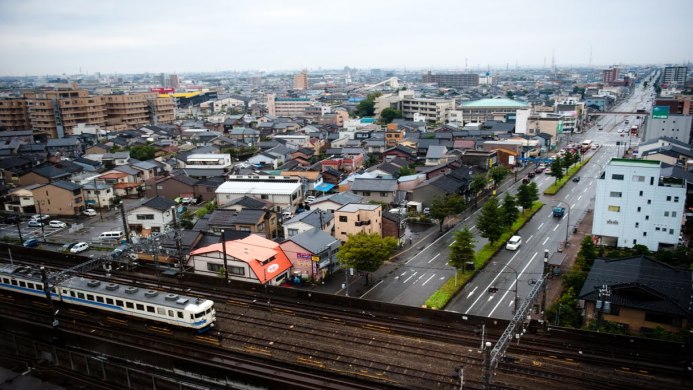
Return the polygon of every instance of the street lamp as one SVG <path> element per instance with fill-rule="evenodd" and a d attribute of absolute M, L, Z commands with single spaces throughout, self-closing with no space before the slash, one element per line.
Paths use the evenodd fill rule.
<path fill-rule="evenodd" d="M 569 246 L 568 241 L 569 232 L 570 216 L 570 212 L 571 208 L 570 205 L 562 201 L 557 201 L 558 204 L 563 204 L 567 207 L 568 211 L 567 216 L 567 221 L 565 239 L 564 244 L 566 247 Z"/>

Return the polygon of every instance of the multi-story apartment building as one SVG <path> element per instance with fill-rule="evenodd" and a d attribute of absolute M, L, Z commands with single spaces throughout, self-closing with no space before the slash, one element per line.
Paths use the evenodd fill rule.
<path fill-rule="evenodd" d="M 687 66 L 669 66 L 664 68 L 662 75 L 662 84 L 684 86 L 686 82 L 687 78 L 688 68 Z"/>
<path fill-rule="evenodd" d="M 175 102 L 173 98 L 159 96 L 155 93 L 137 93 L 139 94 L 119 95 L 106 95 L 105 100 L 107 112 L 107 124 L 109 127 L 122 128 L 135 128 L 141 126 L 150 124 L 169 123 L 175 119 Z"/>
<path fill-rule="evenodd" d="M 175 118 L 175 100 L 170 97 L 161 97 L 154 93 L 147 93 L 128 95 L 90 95 L 87 90 L 74 88 L 60 88 L 52 90 L 25 91 L 22 98 L 0 100 L 0 126 L 10 130 L 32 129 L 34 133 L 54 138 L 61 138 L 72 133 L 72 129 L 81 124 L 104 127 L 108 127 L 113 130 L 121 130 L 150 124 L 171 123 Z"/>
<path fill-rule="evenodd" d="M 308 83 L 307 70 L 304 70 L 294 76 L 294 88 L 300 90 L 304 90 L 308 89 Z"/>
<path fill-rule="evenodd" d="M 394 108 L 400 111 L 404 119 L 411 120 L 415 120 L 424 119 L 428 122 L 433 122 L 446 123 L 451 112 L 455 110 L 455 103 L 454 99 L 442 99 L 420 98 L 415 97 L 413 92 L 409 91 L 401 91 L 397 94 L 391 94 L 379 96 L 375 101 L 375 113 L 378 117 L 385 108 Z"/>
<path fill-rule="evenodd" d="M 635 245 L 646 245 L 650 251 L 657 251 L 660 245 L 676 245 L 678 241 L 684 216 L 684 208 L 686 197 L 686 180 L 664 176 L 660 161 L 621 159 L 612 159 L 606 167 L 605 171 L 597 181 L 592 234 L 599 239 L 600 244 L 631 248 Z"/>
<path fill-rule="evenodd" d="M 349 235 L 356 234 L 362 232 L 369 234 L 377 234 L 382 235 L 382 210 L 381 205 L 369 204 L 350 203 L 341 207 L 335 211 L 335 238 L 345 242 Z"/>
<path fill-rule="evenodd" d="M 456 88 L 471 87 L 475 87 L 479 85 L 479 81 L 480 79 L 478 74 L 453 73 L 445 74 L 433 74 L 429 71 L 422 76 L 422 83 L 435 83 L 442 87 L 451 87 Z"/>
<path fill-rule="evenodd" d="M 516 114 L 517 109 L 527 109 L 530 107 L 528 103 L 502 98 L 500 99 L 482 99 L 461 104 L 460 109 L 465 122 L 483 122 L 491 120 L 497 120 L 504 121 L 507 114 Z"/>
<path fill-rule="evenodd" d="M 619 68 L 617 67 L 611 67 L 608 69 L 604 69 L 602 72 L 602 83 L 606 84 L 610 84 L 618 80 L 620 72 Z"/>
<path fill-rule="evenodd" d="M 28 112 L 26 99 L 8 98 L 4 99 L 0 99 L 0 128 L 11 131 L 26 130 L 31 128 Z"/>
<path fill-rule="evenodd" d="M 277 94 L 268 94 L 268 111 L 270 115 L 281 117 L 291 117 L 304 115 L 306 108 L 311 107 L 314 103 L 308 98 L 280 98 L 275 95 Z"/>

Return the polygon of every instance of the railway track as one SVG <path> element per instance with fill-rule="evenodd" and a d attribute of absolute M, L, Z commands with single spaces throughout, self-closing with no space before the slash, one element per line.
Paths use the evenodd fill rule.
<path fill-rule="evenodd" d="M 385 315 L 352 308 L 293 301 L 257 290 L 245 291 L 160 280 L 148 275 L 112 274 L 108 280 L 125 284 L 137 280 L 138 285 L 212 299 L 216 302 L 217 326 L 225 336 L 220 348 L 236 354 L 298 367 L 298 371 L 315 371 L 327 376 L 342 376 L 384 387 L 401 388 L 458 388 L 460 380 L 453 376 L 456 368 L 465 367 L 465 386 L 469 388 L 483 388 L 481 375 L 484 358 L 479 348 L 481 339 L 468 324 L 444 323 L 400 316 Z M 646 350 L 639 340 L 635 343 L 625 338 L 616 338 L 607 346 L 601 337 L 581 337 L 561 329 L 553 329 L 550 335 L 524 335 L 519 346 L 512 345 L 505 360 L 500 363 L 493 377 L 493 384 L 498 388 L 586 388 L 686 388 L 693 384 L 691 376 L 685 370 L 687 351 L 675 354 Z M 180 334 L 162 327 L 159 336 L 180 339 Z M 492 327 L 488 338 L 493 342 L 500 332 Z M 193 343 L 211 344 L 213 340 L 194 338 Z M 96 272 L 87 277 L 104 278 L 103 274 Z"/>

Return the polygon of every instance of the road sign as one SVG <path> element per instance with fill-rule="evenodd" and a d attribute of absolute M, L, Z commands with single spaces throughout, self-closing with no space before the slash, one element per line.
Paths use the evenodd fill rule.
<path fill-rule="evenodd" d="M 669 111 L 670 107 L 668 106 L 654 106 L 652 112 L 652 118 L 655 119 L 667 119 L 669 116 Z"/>
<path fill-rule="evenodd" d="M 311 259 L 312 261 L 316 262 L 320 261 L 320 257 L 318 256 L 312 256 Z"/>

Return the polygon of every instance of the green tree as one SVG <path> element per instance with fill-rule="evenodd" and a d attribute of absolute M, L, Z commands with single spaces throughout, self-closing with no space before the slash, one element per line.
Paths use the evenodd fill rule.
<path fill-rule="evenodd" d="M 481 233 L 481 236 L 486 238 L 492 243 L 499 239 L 506 228 L 499 222 L 502 221 L 503 213 L 500 209 L 498 199 L 493 195 L 483 206 L 476 225 Z"/>
<path fill-rule="evenodd" d="M 134 146 L 129 149 L 131 158 L 144 161 L 145 160 L 149 160 L 155 157 L 155 153 L 159 150 L 155 147 L 150 145 L 141 145 L 137 146 Z"/>
<path fill-rule="evenodd" d="M 402 166 L 398 172 L 398 177 L 406 176 L 415 174 L 417 172 L 416 171 L 413 167 L 409 166 Z"/>
<path fill-rule="evenodd" d="M 503 200 L 502 209 L 503 213 L 502 218 L 503 225 L 509 228 L 517 219 L 519 215 L 518 204 L 516 198 L 509 194 L 507 192 Z"/>
<path fill-rule="evenodd" d="M 539 200 L 539 190 L 537 184 L 534 182 L 530 182 L 529 187 L 529 192 L 531 199 L 532 203 L 533 203 Z"/>
<path fill-rule="evenodd" d="M 500 165 L 493 167 L 489 169 L 488 174 L 491 179 L 494 183 L 494 188 L 497 188 L 498 184 L 510 173 L 510 171 L 507 167 Z"/>
<path fill-rule="evenodd" d="M 354 235 L 350 235 L 345 243 L 341 246 L 336 255 L 337 258 L 345 268 L 354 268 L 359 271 L 366 273 L 366 284 L 368 284 L 369 273 L 375 271 L 389 258 L 390 254 L 397 246 L 398 242 L 394 237 L 382 237 L 378 234 L 369 234 L 362 232 Z"/>
<path fill-rule="evenodd" d="M 402 118 L 402 114 L 401 111 L 391 108 L 387 108 L 383 109 L 380 116 L 381 117 L 381 121 L 386 124 L 391 123 L 394 119 L 398 118 Z"/>
<path fill-rule="evenodd" d="M 472 179 L 469 185 L 469 190 L 474 198 L 475 206 L 476 207 L 479 192 L 486 188 L 486 186 L 488 183 L 488 179 L 486 175 L 482 174 L 475 174 Z"/>
<path fill-rule="evenodd" d="M 379 91 L 368 95 L 365 99 L 360 101 L 355 112 L 356 116 L 363 117 L 373 116 L 375 112 L 375 99 L 380 95 Z"/>
<path fill-rule="evenodd" d="M 582 256 L 589 265 L 590 268 L 593 262 L 598 256 L 597 248 L 594 243 L 592 235 L 588 235 L 583 238 L 581 242 L 581 246 L 578 254 Z"/>
<path fill-rule="evenodd" d="M 561 180 L 564 175 L 563 172 L 563 166 L 562 162 L 560 158 L 555 158 L 552 162 L 550 166 L 551 172 L 551 174 L 555 176 L 556 180 L 557 181 Z"/>
<path fill-rule="evenodd" d="M 454 242 L 450 245 L 449 264 L 458 270 L 460 269 L 465 270 L 465 262 L 474 262 L 475 258 L 475 240 L 473 235 L 466 226 L 464 229 L 454 233 Z"/>
<path fill-rule="evenodd" d="M 533 202 L 532 197 L 531 189 L 529 185 L 522 183 L 518 189 L 517 196 L 517 200 L 520 206 L 522 206 L 524 210 L 531 208 Z"/>
<path fill-rule="evenodd" d="M 432 201 L 429 213 L 431 217 L 438 220 L 439 224 L 439 228 L 442 233 L 443 227 L 446 218 L 464 211 L 465 207 L 464 199 L 459 194 L 451 194 L 446 196 L 436 196 Z"/>

